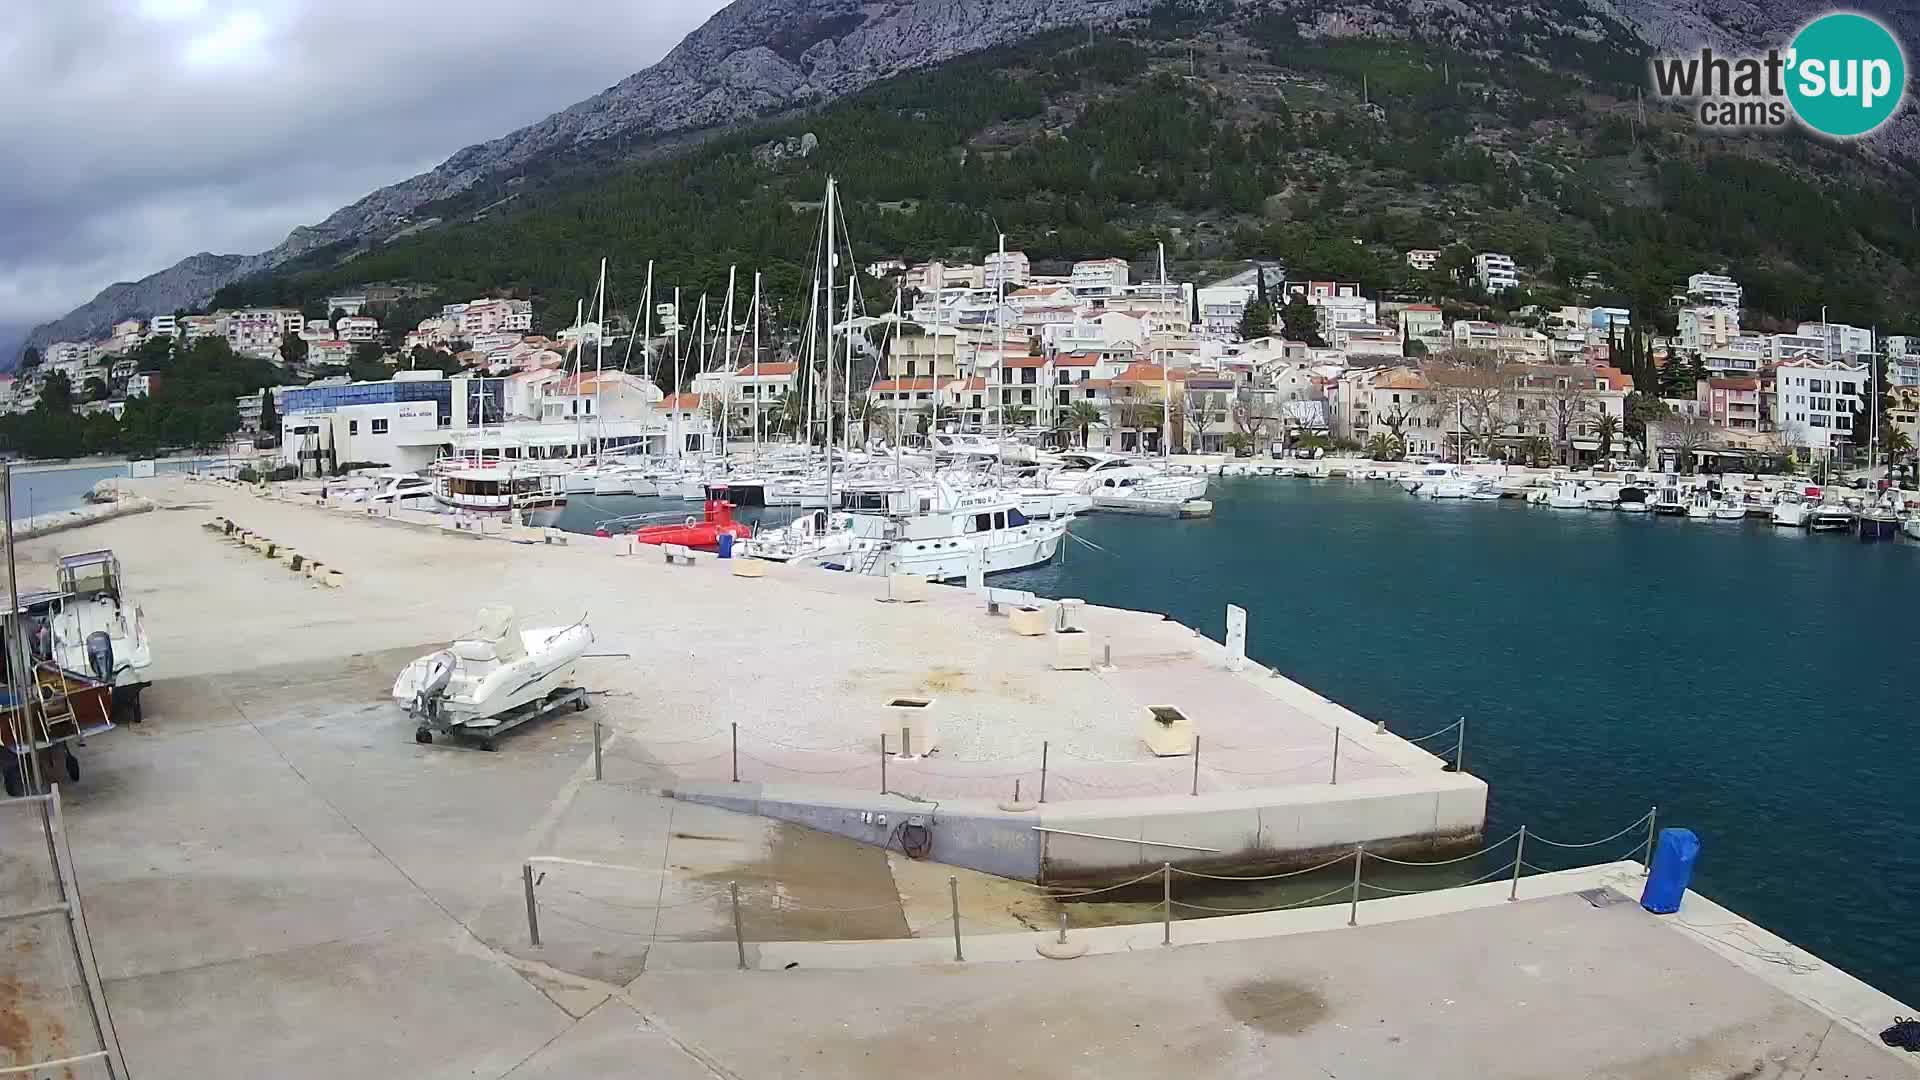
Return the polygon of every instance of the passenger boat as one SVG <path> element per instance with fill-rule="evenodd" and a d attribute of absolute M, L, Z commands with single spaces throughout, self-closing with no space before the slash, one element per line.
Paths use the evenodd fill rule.
<path fill-rule="evenodd" d="M 563 475 L 543 472 L 522 472 L 510 467 L 483 466 L 451 468 L 435 477 L 434 499 L 441 505 L 464 511 L 494 512 L 564 506 L 567 500 Z"/>

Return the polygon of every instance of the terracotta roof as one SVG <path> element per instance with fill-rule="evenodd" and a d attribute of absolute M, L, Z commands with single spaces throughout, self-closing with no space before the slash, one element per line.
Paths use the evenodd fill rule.
<path fill-rule="evenodd" d="M 1179 369 L 1168 370 L 1156 365 L 1144 363 L 1135 363 L 1130 365 L 1111 381 L 1118 383 L 1136 383 L 1172 381 L 1185 381 L 1186 373 Z"/>
<path fill-rule="evenodd" d="M 1004 366 L 1011 369 L 1042 368 L 1048 363 L 1044 356 L 1015 356 L 1009 357 L 1004 361 Z"/>
<path fill-rule="evenodd" d="M 1742 378 L 1736 377 L 1716 377 L 1708 380 L 1710 386 L 1715 389 L 1732 390 L 1759 390 L 1759 379 L 1751 377 Z"/>
<path fill-rule="evenodd" d="M 756 365 L 748 364 L 734 370 L 730 374 L 747 377 L 781 376 L 794 374 L 797 370 L 798 364 L 791 362 L 769 362 Z"/>
<path fill-rule="evenodd" d="M 1399 390 L 1424 390 L 1430 388 L 1430 383 L 1421 373 L 1409 368 L 1393 368 L 1377 378 L 1372 385 L 1374 389 Z"/>
<path fill-rule="evenodd" d="M 1057 353 L 1054 359 L 1055 367 L 1094 367 L 1099 363 L 1100 357 L 1097 353 L 1087 352 Z"/>
<path fill-rule="evenodd" d="M 689 393 L 678 393 L 664 397 L 659 406 L 664 410 L 685 411 L 695 410 L 700 407 L 702 399 L 701 395 Z"/>

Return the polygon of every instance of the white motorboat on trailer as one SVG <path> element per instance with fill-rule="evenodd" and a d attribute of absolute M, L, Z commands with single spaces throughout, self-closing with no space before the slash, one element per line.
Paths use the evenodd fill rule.
<path fill-rule="evenodd" d="M 472 734 L 486 739 L 548 711 L 542 707 L 564 701 L 585 709 L 585 698 L 577 683 L 577 665 L 594 639 L 585 619 L 565 626 L 522 629 L 511 607 L 489 607 L 480 609 L 479 626 L 471 636 L 453 641 L 448 648 L 418 659 L 402 670 L 392 689 L 393 698 L 407 706 L 416 724 L 416 741 L 430 743 L 435 732 Z"/>
<path fill-rule="evenodd" d="M 96 679 L 110 687 L 113 711 L 126 710 L 135 721 L 141 718 L 140 692 L 150 684 L 151 653 L 142 610 L 127 598 L 120 563 L 110 549 L 63 555 L 58 561 L 57 588 L 62 597 L 49 607 L 43 655 L 66 671 Z"/>

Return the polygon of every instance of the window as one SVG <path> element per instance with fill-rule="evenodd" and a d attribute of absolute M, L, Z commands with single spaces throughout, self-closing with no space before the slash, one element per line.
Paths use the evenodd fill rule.
<path fill-rule="evenodd" d="M 348 428 L 350 437 L 358 434 L 358 420 L 349 420 Z"/>
<path fill-rule="evenodd" d="M 992 521 L 993 515 L 982 513 L 973 516 L 973 526 L 971 531 L 976 532 L 983 532 L 990 531 L 992 527 Z"/>
<path fill-rule="evenodd" d="M 1005 529 L 1007 525 L 1007 520 L 1005 512 L 995 512 L 993 515 L 993 524 L 995 529 Z"/>
<path fill-rule="evenodd" d="M 1023 389 L 1021 392 L 1021 404 L 1026 405 L 1031 405 L 1034 401 L 1034 391 L 1030 389 Z"/>
<path fill-rule="evenodd" d="M 916 362 L 908 359 L 905 363 L 905 376 L 910 377 L 914 376 L 916 372 Z"/>
<path fill-rule="evenodd" d="M 371 421 L 371 434 L 378 435 L 388 434 L 389 429 L 389 421 L 384 418 L 376 418 Z"/>

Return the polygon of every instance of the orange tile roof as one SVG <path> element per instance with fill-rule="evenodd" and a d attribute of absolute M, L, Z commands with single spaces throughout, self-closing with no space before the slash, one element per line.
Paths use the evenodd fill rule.
<path fill-rule="evenodd" d="M 1055 367 L 1095 367 L 1099 362 L 1100 358 L 1097 353 L 1087 352 L 1057 353 L 1054 359 Z"/>
<path fill-rule="evenodd" d="M 682 411 L 694 410 L 700 407 L 702 399 L 701 395 L 689 393 L 678 393 L 664 397 L 659 407 L 667 410 Z"/>
<path fill-rule="evenodd" d="M 1006 359 L 1004 366 L 1012 369 L 1035 368 L 1043 368 L 1047 362 L 1045 357 L 1037 356 L 1014 356 Z"/>
<path fill-rule="evenodd" d="M 1426 378 L 1417 371 L 1407 368 L 1393 368 L 1375 380 L 1372 385 L 1374 389 L 1399 390 L 1424 390 L 1430 388 L 1430 384 Z"/>
<path fill-rule="evenodd" d="M 1167 370 L 1157 365 L 1145 363 L 1132 363 L 1111 381 L 1118 383 L 1136 383 L 1172 381 L 1184 381 L 1186 377 L 1185 371 L 1178 369 Z"/>
<path fill-rule="evenodd" d="M 792 362 L 769 362 L 756 365 L 746 364 L 730 373 L 738 376 L 753 377 L 792 375 L 797 371 L 798 365 Z"/>

